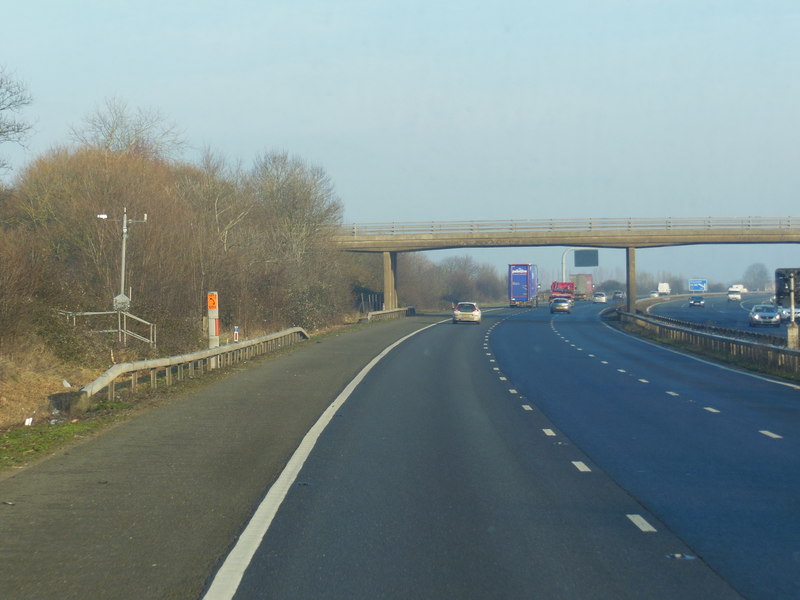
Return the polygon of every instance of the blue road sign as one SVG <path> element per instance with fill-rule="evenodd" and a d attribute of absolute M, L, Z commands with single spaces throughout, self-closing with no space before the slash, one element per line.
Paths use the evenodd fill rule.
<path fill-rule="evenodd" d="M 708 283 L 707 279 L 689 279 L 688 282 L 689 292 L 706 292 Z"/>

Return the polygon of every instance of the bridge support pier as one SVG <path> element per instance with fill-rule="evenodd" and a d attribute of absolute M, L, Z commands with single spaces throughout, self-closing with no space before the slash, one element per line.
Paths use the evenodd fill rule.
<path fill-rule="evenodd" d="M 397 275 L 397 252 L 383 252 L 384 307 L 384 311 L 398 308 L 398 299 L 396 287 Z"/>
<path fill-rule="evenodd" d="M 628 247 L 626 250 L 626 308 L 627 312 L 632 313 L 635 311 L 636 294 L 636 272 L 635 247 Z"/>

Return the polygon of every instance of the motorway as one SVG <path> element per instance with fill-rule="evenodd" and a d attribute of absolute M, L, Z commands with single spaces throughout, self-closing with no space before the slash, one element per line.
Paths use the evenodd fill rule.
<path fill-rule="evenodd" d="M 768 600 L 800 597 L 800 410 L 797 387 L 712 365 L 630 337 L 605 325 L 598 317 L 602 305 L 579 303 L 572 314 L 551 315 L 546 309 L 487 311 L 481 325 L 441 323 L 419 331 L 392 349 L 336 401 L 318 438 L 300 447 L 305 458 L 294 465 L 296 473 L 274 486 L 207 593 L 207 598 L 369 598 L 734 599 Z"/>
<path fill-rule="evenodd" d="M 771 295 L 764 293 L 743 294 L 741 301 L 728 301 L 725 294 L 704 296 L 705 307 L 689 306 L 687 296 L 678 299 L 670 300 L 653 305 L 650 310 L 651 314 L 731 329 L 739 329 L 747 331 L 772 335 L 781 334 L 785 335 L 785 327 L 781 329 L 771 327 L 755 328 L 748 326 L 748 312 L 756 304 L 771 303 Z"/>

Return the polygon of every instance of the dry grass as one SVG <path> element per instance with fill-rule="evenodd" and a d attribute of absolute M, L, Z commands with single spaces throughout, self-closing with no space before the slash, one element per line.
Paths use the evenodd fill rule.
<path fill-rule="evenodd" d="M 0 430 L 23 423 L 28 418 L 33 418 L 35 423 L 48 421 L 52 416 L 48 398 L 50 394 L 66 391 L 64 381 L 68 382 L 74 390 L 90 382 L 102 373 L 103 369 L 91 369 L 76 365 L 65 365 L 60 361 L 43 345 L 31 345 L 27 347 L 16 349 L 13 354 L 3 354 L 0 358 Z"/>

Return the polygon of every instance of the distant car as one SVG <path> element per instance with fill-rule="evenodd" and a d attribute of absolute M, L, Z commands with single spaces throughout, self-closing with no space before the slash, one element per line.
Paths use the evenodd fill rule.
<path fill-rule="evenodd" d="M 787 321 L 787 322 L 791 320 L 791 307 L 776 307 L 779 313 L 782 321 Z M 795 321 L 800 321 L 800 306 L 795 306 L 794 315 Z"/>
<path fill-rule="evenodd" d="M 462 322 L 472 322 L 478 324 L 481 322 L 481 311 L 476 303 L 472 302 L 460 302 L 453 308 L 453 323 L 456 324 Z"/>
<path fill-rule="evenodd" d="M 617 291 L 613 292 L 613 294 L 612 299 L 617 300 L 623 300 L 625 296 L 623 291 Z"/>
<path fill-rule="evenodd" d="M 742 292 L 729 290 L 727 294 L 727 297 L 728 301 L 741 301 L 742 297 L 741 298 L 741 293 Z"/>
<path fill-rule="evenodd" d="M 691 296 L 689 299 L 689 305 L 690 307 L 695 306 L 704 307 L 705 302 L 703 296 Z"/>
<path fill-rule="evenodd" d="M 748 317 L 750 326 L 762 326 L 771 325 L 776 327 L 780 325 L 781 321 L 781 317 L 776 306 L 765 304 L 758 304 L 753 307 L 750 312 Z"/>
<path fill-rule="evenodd" d="M 656 290 L 649 292 L 649 297 L 653 297 L 655 298 L 659 297 L 659 292 Z"/>
<path fill-rule="evenodd" d="M 592 299 L 593 303 L 606 303 L 607 301 L 607 297 L 605 293 L 603 292 L 597 292 L 593 294 L 593 298 Z"/>
<path fill-rule="evenodd" d="M 550 303 L 550 313 L 562 312 L 571 313 L 572 303 L 566 298 L 554 298 Z"/>

